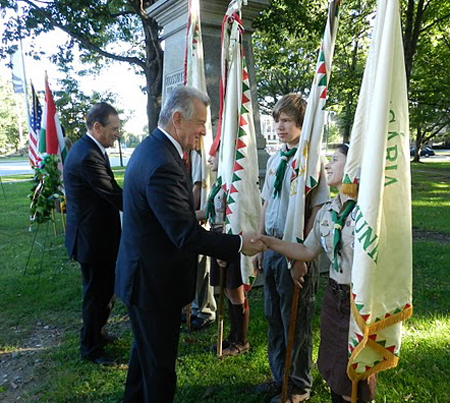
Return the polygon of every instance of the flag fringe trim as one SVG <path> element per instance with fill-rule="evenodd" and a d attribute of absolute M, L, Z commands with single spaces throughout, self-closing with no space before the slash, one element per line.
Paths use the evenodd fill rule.
<path fill-rule="evenodd" d="M 358 194 L 358 185 L 355 183 L 344 183 L 341 185 L 341 189 L 342 193 L 343 193 L 354 199 L 356 199 L 356 198 Z"/>
<path fill-rule="evenodd" d="M 411 317 L 413 312 L 412 305 L 400 312 L 368 326 L 360 314 L 357 307 L 352 292 L 351 294 L 351 307 L 356 323 L 363 333 L 363 338 L 359 344 L 355 347 L 349 358 L 347 369 L 347 373 L 352 383 L 352 398 L 351 403 L 357 403 L 358 395 L 358 381 L 365 380 L 376 373 L 396 367 L 399 359 L 396 355 L 368 337 L 379 331 L 405 320 Z M 380 354 L 385 359 L 368 370 L 358 374 L 352 365 L 352 362 L 366 346 L 371 348 Z"/>

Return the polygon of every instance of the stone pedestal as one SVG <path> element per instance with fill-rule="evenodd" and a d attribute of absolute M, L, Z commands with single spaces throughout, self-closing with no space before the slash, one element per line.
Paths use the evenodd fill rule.
<path fill-rule="evenodd" d="M 188 15 L 188 0 L 160 0 L 147 9 L 149 16 L 155 19 L 163 30 L 161 38 L 164 42 L 163 92 L 162 94 L 163 102 L 166 95 L 173 89 L 183 84 L 184 57 L 185 53 L 186 30 Z M 221 70 L 220 64 L 221 58 L 221 34 L 222 22 L 230 0 L 200 0 L 200 5 L 202 32 L 205 62 L 205 73 L 208 92 L 211 99 L 211 109 L 213 133 L 217 133 L 217 125 L 220 106 L 219 94 Z M 242 8 L 243 23 L 246 31 L 244 37 L 244 45 L 251 85 L 255 126 L 257 137 L 258 152 L 260 171 L 260 176 L 264 175 L 268 156 L 265 150 L 265 140 L 261 134 L 259 109 L 257 99 L 256 84 L 253 54 L 251 45 L 252 21 L 268 4 L 269 0 L 249 0 L 247 5 Z"/>

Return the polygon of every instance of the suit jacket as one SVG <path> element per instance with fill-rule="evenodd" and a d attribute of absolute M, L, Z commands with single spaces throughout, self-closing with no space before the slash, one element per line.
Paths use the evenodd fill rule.
<path fill-rule="evenodd" d="M 162 306 L 181 307 L 194 299 L 195 291 L 197 254 L 203 254 L 227 260 L 232 259 L 239 252 L 240 242 L 239 236 L 214 233 L 207 231 L 198 224 L 193 206 L 192 183 L 189 178 L 183 162 L 175 147 L 158 128 L 135 149 L 128 164 L 124 184 L 124 210 L 123 231 L 116 270 L 116 295 L 127 304 L 135 304 L 144 309 L 151 304 Z"/>
<path fill-rule="evenodd" d="M 75 143 L 68 153 L 64 166 L 64 183 L 66 195 L 66 246 L 69 256 L 81 263 L 110 262 L 116 261 L 121 232 L 119 210 L 122 210 L 122 190 L 115 180 L 108 162 L 95 142 L 85 134 L 80 140 Z"/>

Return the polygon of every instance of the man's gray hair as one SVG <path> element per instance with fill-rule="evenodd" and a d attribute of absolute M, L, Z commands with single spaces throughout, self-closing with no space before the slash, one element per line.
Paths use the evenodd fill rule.
<path fill-rule="evenodd" d="M 160 113 L 158 125 L 164 128 L 170 123 L 173 113 L 180 112 L 185 119 L 191 119 L 194 113 L 194 100 L 197 99 L 207 107 L 210 103 L 210 99 L 208 95 L 192 87 L 184 86 L 180 86 L 171 92 L 166 100 Z"/>

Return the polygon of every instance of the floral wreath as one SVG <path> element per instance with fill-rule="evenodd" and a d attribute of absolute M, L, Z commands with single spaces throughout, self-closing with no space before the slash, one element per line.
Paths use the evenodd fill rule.
<path fill-rule="evenodd" d="M 59 157 L 56 155 L 43 154 L 41 160 L 38 165 L 33 167 L 35 173 L 32 181 L 33 185 L 31 189 L 31 193 L 28 195 L 31 200 L 30 209 L 30 221 L 41 224 L 53 219 L 52 216 L 52 212 L 55 208 L 55 202 L 63 197 L 61 176 L 61 172 L 58 168 L 58 164 L 60 161 Z"/>

